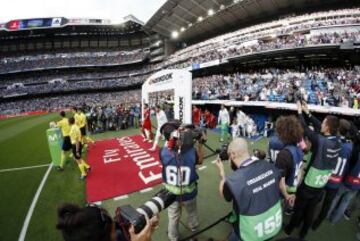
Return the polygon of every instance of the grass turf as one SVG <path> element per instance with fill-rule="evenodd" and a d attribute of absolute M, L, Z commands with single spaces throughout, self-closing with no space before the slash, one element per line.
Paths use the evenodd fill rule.
<path fill-rule="evenodd" d="M 45 131 L 48 127 L 49 122 L 58 118 L 56 114 L 48 114 L 50 115 L 14 118 L 0 121 L 0 169 L 37 165 L 49 163 L 50 158 L 45 137 Z M 75 162 L 71 161 L 65 166 L 65 171 L 60 173 L 52 170 L 40 197 L 31 220 L 26 239 L 31 241 L 52 240 L 62 240 L 60 233 L 55 229 L 56 219 L 56 209 L 59 204 L 65 202 L 70 202 L 85 205 L 85 183 L 79 180 L 79 173 Z M 0 219 L 0 241 L 6 241 L 17 240 L 25 217 L 34 195 L 46 170 L 46 166 L 42 168 L 32 169 L 4 173 L 0 173 L 0 210 L 1 214 Z M 200 228 L 205 227 L 230 211 L 231 205 L 222 201 L 218 194 L 218 175 L 215 165 L 211 163 L 212 157 L 204 161 L 205 169 L 198 172 L 200 177 L 199 184 L 198 209 L 199 209 Z M 351 222 L 343 221 L 334 227 L 327 222 L 316 232 L 310 232 L 307 240 L 311 241 L 324 240 L 334 241 L 340 240 L 349 241 L 354 240 L 357 229 L 354 218 Z M 116 201 L 109 199 L 101 204 L 113 215 L 118 205 L 130 204 L 136 207 L 142 204 L 153 196 L 161 188 L 161 184 L 149 192 L 130 194 L 128 199 Z M 199 236 L 198 241 L 206 240 L 210 237 L 224 241 L 231 230 L 231 226 L 223 222 Z M 167 214 L 165 210 L 161 215 L 160 227 L 154 234 L 154 241 L 166 240 Z M 139 134 L 139 130 L 129 129 L 121 132 L 110 132 L 94 135 L 95 139 L 111 138 L 116 136 L 133 135 Z M 209 146 L 214 148 L 219 147 L 218 134 L 209 132 Z M 263 139 L 249 144 L 249 149 L 257 148 L 266 150 L 267 140 Z M 183 238 L 190 233 L 184 225 L 180 225 L 180 232 Z M 230 173 L 229 165 L 226 165 L 226 173 Z M 181 223 L 186 223 L 186 212 Z M 281 233 L 278 238 L 285 237 Z"/>

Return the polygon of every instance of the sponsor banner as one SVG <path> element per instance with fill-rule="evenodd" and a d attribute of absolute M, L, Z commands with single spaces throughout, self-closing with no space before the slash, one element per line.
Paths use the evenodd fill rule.
<path fill-rule="evenodd" d="M 28 116 L 39 115 L 43 115 L 48 113 L 48 111 L 34 111 L 32 112 L 27 112 L 15 114 L 5 115 L 0 115 L 0 119 L 6 119 L 15 117 Z"/>
<path fill-rule="evenodd" d="M 60 129 L 58 128 L 51 128 L 46 131 L 47 138 L 48 142 L 50 155 L 52 160 L 52 163 L 56 166 L 60 165 L 61 160 L 62 144 L 62 134 Z"/>
<path fill-rule="evenodd" d="M 60 27 L 62 22 L 62 18 L 53 18 L 52 21 L 51 26 L 54 27 Z"/>
<path fill-rule="evenodd" d="M 183 69 L 182 70 L 176 69 L 177 70 L 166 69 L 158 72 L 150 76 L 145 82 L 142 87 L 142 95 L 143 103 L 149 103 L 149 94 L 161 91 L 174 90 L 174 118 L 178 119 L 184 123 L 190 124 L 192 119 L 191 103 L 192 99 L 192 77 L 191 72 Z M 156 103 L 150 103 L 151 105 Z"/>
<path fill-rule="evenodd" d="M 19 29 L 20 25 L 20 20 L 12 20 L 14 21 L 10 21 L 8 24 L 8 27 L 6 27 L 10 30 L 15 30 Z"/>
<path fill-rule="evenodd" d="M 87 202 L 95 202 L 123 195 L 142 190 L 153 186 L 162 183 L 162 166 L 159 160 L 159 155 L 158 151 L 154 152 L 147 151 L 152 145 L 152 143 L 143 142 L 143 137 L 139 135 L 137 136 L 127 136 L 119 138 L 107 140 L 97 141 L 95 145 L 91 145 L 88 152 L 88 163 L 91 165 L 92 169 L 87 178 L 86 186 Z"/>

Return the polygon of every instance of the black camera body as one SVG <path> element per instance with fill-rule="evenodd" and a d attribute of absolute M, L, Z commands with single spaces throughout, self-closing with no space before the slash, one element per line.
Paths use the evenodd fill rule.
<path fill-rule="evenodd" d="M 191 131 L 192 138 L 194 141 L 198 141 L 198 142 L 203 144 L 206 143 L 207 130 L 204 128 L 197 127 L 192 124 L 188 124 L 190 125 L 185 125 L 180 127 L 181 130 L 190 131 Z"/>
<path fill-rule="evenodd" d="M 129 205 L 125 205 L 117 208 L 115 220 L 118 227 L 122 227 L 122 232 L 127 232 L 130 226 L 133 225 L 136 234 L 140 233 L 146 225 L 146 217 L 150 219 L 169 206 L 176 200 L 176 196 L 165 189 L 162 189 L 152 198 L 144 204 L 136 209 Z"/>
<path fill-rule="evenodd" d="M 225 161 L 229 160 L 228 151 L 228 149 L 229 143 L 224 143 L 220 148 L 216 149 L 216 154 L 217 152 L 221 161 Z"/>
<path fill-rule="evenodd" d="M 119 213 L 121 216 L 121 220 L 122 224 L 125 228 L 126 232 L 130 226 L 133 225 L 134 227 L 135 233 L 139 233 L 144 228 L 146 224 L 146 220 L 144 215 L 140 214 L 137 210 L 130 205 L 125 205 L 120 208 L 119 209 Z"/>
<path fill-rule="evenodd" d="M 190 124 L 183 125 L 180 121 L 176 120 L 174 120 L 166 123 L 160 128 L 160 132 L 165 136 L 165 139 L 169 141 L 170 139 L 175 138 L 178 142 L 180 146 L 181 151 L 185 151 L 194 146 L 195 142 L 198 142 L 204 144 L 206 141 L 206 136 L 207 134 L 206 129 L 195 127 L 194 125 Z M 175 131 L 175 135 L 174 137 L 174 133 Z"/>

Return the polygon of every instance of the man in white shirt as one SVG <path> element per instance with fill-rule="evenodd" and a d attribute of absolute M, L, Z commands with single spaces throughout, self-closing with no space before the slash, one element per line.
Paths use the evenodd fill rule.
<path fill-rule="evenodd" d="M 163 124 L 166 124 L 164 123 L 168 122 L 165 112 L 161 109 L 160 105 L 156 105 L 155 109 L 157 121 L 157 129 L 155 137 L 155 140 L 153 144 L 152 148 L 148 149 L 151 151 L 155 151 L 157 144 L 158 146 L 159 139 L 161 136 L 160 130 Z"/>
<path fill-rule="evenodd" d="M 221 105 L 221 108 L 219 112 L 218 121 L 219 126 L 220 124 L 221 129 L 221 133 L 220 142 L 222 142 L 224 141 L 224 137 L 228 138 L 228 133 L 230 121 L 229 113 L 228 112 L 224 105 Z"/>

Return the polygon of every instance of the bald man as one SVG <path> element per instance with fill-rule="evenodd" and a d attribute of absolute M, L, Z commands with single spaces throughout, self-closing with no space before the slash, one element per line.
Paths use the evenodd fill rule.
<path fill-rule="evenodd" d="M 243 138 L 235 138 L 229 145 L 228 150 L 228 154 L 232 170 L 234 171 L 229 177 L 225 177 L 224 166 L 219 158 L 216 163 L 219 170 L 220 178 L 219 191 L 221 196 L 228 202 L 233 202 L 233 221 L 233 232 L 228 240 L 232 241 L 242 240 L 247 241 L 257 241 L 266 240 L 272 238 L 281 230 L 282 224 L 282 213 L 280 199 L 280 190 L 279 185 L 281 176 L 275 166 L 265 161 L 249 155 L 247 143 Z"/>

